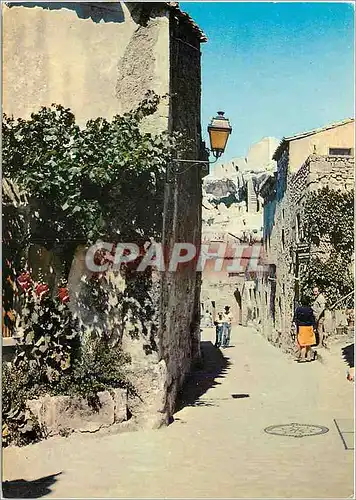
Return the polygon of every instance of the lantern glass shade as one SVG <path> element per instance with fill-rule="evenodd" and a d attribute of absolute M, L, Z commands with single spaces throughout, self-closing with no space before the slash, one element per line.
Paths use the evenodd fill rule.
<path fill-rule="evenodd" d="M 224 153 L 229 136 L 232 131 L 232 127 L 231 127 L 228 119 L 224 117 L 224 112 L 219 111 L 217 117 L 213 118 L 209 126 L 208 125 L 208 130 L 210 141 L 210 148 L 216 158 L 220 157 Z"/>

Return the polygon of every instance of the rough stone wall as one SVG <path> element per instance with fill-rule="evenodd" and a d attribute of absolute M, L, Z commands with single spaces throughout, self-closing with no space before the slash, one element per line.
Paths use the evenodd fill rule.
<path fill-rule="evenodd" d="M 169 86 L 169 51 L 168 14 L 164 8 L 157 8 L 157 4 L 114 2 L 43 3 L 34 2 L 23 5 L 3 6 L 3 109 L 7 114 L 27 118 L 41 107 L 57 103 L 72 109 L 80 126 L 88 120 L 100 116 L 110 119 L 116 114 L 122 114 L 137 104 L 148 89 L 154 90 L 159 94 L 167 94 Z M 167 102 L 163 102 L 154 122 L 155 127 L 167 128 L 169 109 Z"/>
<path fill-rule="evenodd" d="M 116 97 L 120 103 L 122 113 L 126 112 L 139 104 L 148 89 L 153 90 L 160 96 L 166 96 L 169 91 L 170 81 L 169 26 L 169 14 L 163 7 L 153 3 L 125 3 L 132 17 L 138 25 L 125 49 L 123 56 L 119 59 L 117 67 L 118 73 L 115 91 Z M 169 114 L 169 98 L 163 98 L 160 103 L 157 112 L 152 116 L 147 117 L 144 122 L 145 130 L 154 133 L 158 130 L 164 130 L 168 128 Z"/>
<path fill-rule="evenodd" d="M 276 265 L 276 285 L 275 304 L 276 312 L 275 321 L 272 321 L 270 307 L 272 283 L 267 273 L 258 280 L 257 287 L 260 287 L 265 300 L 260 301 L 262 321 L 256 323 L 267 338 L 272 342 L 287 350 L 293 349 L 290 337 L 290 332 L 298 286 L 297 245 L 303 242 L 303 237 L 299 234 L 297 216 L 302 223 L 304 203 L 308 194 L 312 191 L 328 186 L 332 189 L 351 190 L 353 186 L 354 157 L 338 157 L 315 155 L 310 155 L 297 172 L 293 173 L 288 172 L 288 152 L 286 151 L 278 162 L 278 170 L 276 192 L 276 196 L 266 203 L 265 210 L 270 215 L 274 210 L 273 225 L 269 225 L 270 232 L 268 241 L 266 241 L 268 258 L 265 263 Z M 321 256 L 323 252 L 327 252 L 327 242 L 325 244 L 310 249 Z M 329 323 L 335 328 L 335 321 Z M 275 207 L 272 211 L 271 205 Z"/>
<path fill-rule="evenodd" d="M 166 410 L 169 415 L 173 413 L 178 392 L 192 366 L 192 362 L 200 356 L 199 346 L 200 330 L 200 297 L 201 276 L 196 271 L 196 260 L 180 266 L 176 272 L 166 271 L 162 277 L 161 292 L 161 307 L 162 313 L 160 335 L 160 353 L 166 363 L 168 376 Z M 200 108 L 201 88 L 200 44 L 198 39 L 183 23 L 179 23 L 172 13 L 170 21 L 170 58 L 171 62 L 170 85 L 171 103 L 170 130 L 185 132 L 192 142 L 192 146 L 185 158 L 196 159 L 204 159 L 203 146 L 201 142 Z M 201 240 L 201 211 L 202 193 L 201 168 L 193 164 L 174 164 L 179 173 L 171 175 L 166 188 L 166 200 L 163 243 L 170 257 L 174 243 L 179 242 L 193 243 L 199 249 Z"/>
<path fill-rule="evenodd" d="M 266 252 L 265 273 L 255 282 L 259 293 L 260 321 L 255 321 L 257 326 L 272 343 L 287 350 L 292 348 L 290 336 L 294 307 L 295 289 L 296 285 L 295 264 L 293 256 L 295 237 L 295 206 L 306 187 L 304 180 L 308 175 L 308 169 L 303 166 L 300 170 L 301 175 L 296 181 L 289 171 L 289 153 L 287 149 L 278 161 L 275 193 L 270 199 L 265 201 L 264 214 L 265 229 L 264 246 Z M 272 309 L 276 312 L 273 316 Z"/>
<path fill-rule="evenodd" d="M 271 242 L 270 261 L 274 263 L 277 269 L 275 297 L 275 308 L 276 312 L 274 325 L 275 335 L 274 342 L 280 344 L 285 343 L 289 337 L 291 325 L 291 317 L 293 313 L 294 281 L 294 271 L 292 263 L 290 251 L 293 238 L 293 224 L 290 206 L 290 191 L 287 189 L 289 177 L 288 166 L 289 160 L 288 151 L 285 151 L 278 163 L 277 175 L 276 204 L 274 219 L 274 226 L 271 237 Z"/>
<path fill-rule="evenodd" d="M 319 189 L 325 186 L 329 186 L 330 189 L 339 189 L 343 191 L 348 191 L 354 187 L 354 157 L 334 156 L 327 156 L 313 155 L 308 159 L 309 169 L 308 189 L 310 190 Z"/>

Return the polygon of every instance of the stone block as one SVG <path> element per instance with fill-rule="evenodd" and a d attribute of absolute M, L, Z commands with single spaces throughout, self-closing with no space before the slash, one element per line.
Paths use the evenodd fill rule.
<path fill-rule="evenodd" d="M 114 423 L 121 423 L 127 420 L 127 409 L 128 397 L 126 389 L 117 388 L 113 390 L 114 412 Z"/>
<path fill-rule="evenodd" d="M 129 379 L 135 388 L 136 395 L 128 395 L 127 408 L 140 427 L 149 428 L 157 428 L 167 421 L 168 416 L 166 416 L 168 379 L 169 375 L 172 382 L 174 378 L 172 374 L 168 375 L 166 364 L 164 360 L 154 364 L 147 359 L 147 363 L 136 363 L 134 367 L 130 367 L 130 372 L 127 373 Z"/>
<path fill-rule="evenodd" d="M 51 396 L 47 395 L 35 400 L 27 400 L 27 407 L 37 418 L 40 424 L 45 427 L 49 436 L 59 435 L 64 433 L 81 432 L 96 432 L 103 428 L 108 427 L 116 423 L 121 423 L 127 419 L 127 391 L 123 389 L 115 389 L 113 397 L 108 390 L 98 393 L 99 403 L 98 409 L 90 406 L 87 400 L 79 396 Z"/>

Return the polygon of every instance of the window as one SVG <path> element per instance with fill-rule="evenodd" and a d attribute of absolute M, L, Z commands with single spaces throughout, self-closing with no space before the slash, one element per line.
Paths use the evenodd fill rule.
<path fill-rule="evenodd" d="M 353 154 L 353 149 L 351 148 L 329 148 L 329 155 L 334 156 L 352 156 Z"/>

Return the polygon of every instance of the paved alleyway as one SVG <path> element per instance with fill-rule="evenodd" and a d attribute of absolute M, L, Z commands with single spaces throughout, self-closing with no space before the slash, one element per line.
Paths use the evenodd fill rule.
<path fill-rule="evenodd" d="M 345 381 L 346 367 L 338 356 L 333 363 L 319 363 L 297 364 L 269 344 L 251 329 L 238 327 L 232 333 L 232 347 L 222 351 L 223 357 L 209 342 L 213 336 L 213 329 L 204 331 L 204 344 L 208 373 L 197 373 L 195 383 L 185 395 L 185 401 L 191 404 L 178 411 L 173 425 L 158 431 L 130 433 L 100 437 L 95 435 L 53 439 L 21 449 L 4 449 L 4 479 L 12 480 L 21 479 L 31 481 L 61 472 L 51 488 L 50 497 L 164 498 L 296 498 L 300 497 L 333 498 L 347 498 L 353 494 L 353 451 L 346 450 L 334 423 L 334 418 L 349 425 L 353 415 L 353 385 Z M 327 426 L 330 432 L 322 435 L 299 438 L 271 435 L 263 431 L 268 426 L 294 422 Z"/>

